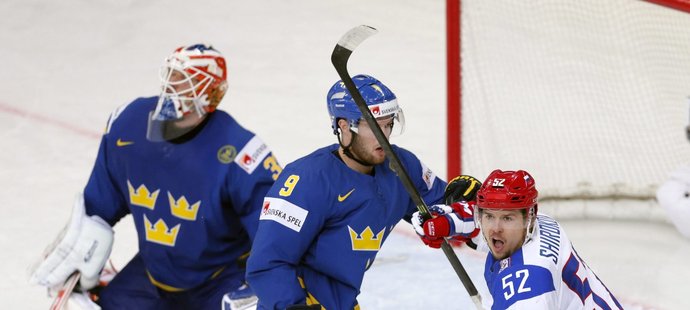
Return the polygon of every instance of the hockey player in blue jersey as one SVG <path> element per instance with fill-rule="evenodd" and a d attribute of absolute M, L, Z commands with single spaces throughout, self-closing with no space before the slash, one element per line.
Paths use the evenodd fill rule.
<path fill-rule="evenodd" d="M 404 217 L 409 218 L 416 208 L 390 165 L 385 154 L 343 83 L 339 81 L 332 86 L 327 95 L 327 105 L 333 132 L 338 137 L 338 143 L 320 149 L 287 165 L 265 199 L 257 234 L 247 268 L 247 279 L 259 298 L 259 309 L 359 309 L 357 299 L 365 272 L 372 264 L 393 227 Z M 394 93 L 380 81 L 368 75 L 357 75 L 352 79 L 386 136 L 402 130 L 404 118 Z M 446 183 L 440 179 L 412 153 L 400 147 L 392 146 L 425 202 L 434 203 L 442 201 Z"/>
<path fill-rule="evenodd" d="M 245 260 L 255 233 L 264 196 L 282 169 L 270 150 L 257 136 L 243 127 L 228 114 L 216 109 L 227 89 L 226 59 L 210 46 L 197 44 L 178 48 L 167 58 L 161 71 L 162 89 L 160 96 L 138 99 L 118 109 L 110 116 L 91 175 L 82 195 L 78 196 L 73 208 L 72 217 L 64 235 L 59 237 L 32 276 L 32 281 L 45 286 L 59 285 L 75 270 L 81 271 L 81 288 L 88 289 L 97 285 L 99 272 L 109 255 L 113 239 L 112 226 L 125 216 L 131 213 L 138 235 L 139 251 L 101 292 L 98 302 L 103 309 L 220 309 L 223 296 L 238 289 L 245 281 Z"/>
<path fill-rule="evenodd" d="M 441 215 L 415 226 L 417 232 L 433 239 L 457 235 L 467 235 L 477 229 L 481 229 L 481 237 L 475 238 L 481 250 L 489 250 L 485 265 L 484 276 L 490 295 L 483 298 L 484 307 L 494 309 L 622 309 L 620 303 L 578 254 L 560 224 L 549 216 L 537 213 L 537 200 L 538 194 L 533 177 L 524 170 L 512 171 L 494 170 L 476 193 L 476 201 L 464 201 L 448 206 L 437 206 L 436 209 L 446 209 Z M 413 223 L 422 223 L 419 214 L 413 214 Z"/>

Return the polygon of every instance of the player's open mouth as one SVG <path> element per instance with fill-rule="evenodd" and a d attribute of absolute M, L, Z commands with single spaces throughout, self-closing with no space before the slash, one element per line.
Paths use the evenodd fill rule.
<path fill-rule="evenodd" d="M 495 250 L 498 251 L 500 251 L 503 247 L 505 243 L 504 242 L 504 241 L 493 238 L 492 237 L 491 241 Z"/>

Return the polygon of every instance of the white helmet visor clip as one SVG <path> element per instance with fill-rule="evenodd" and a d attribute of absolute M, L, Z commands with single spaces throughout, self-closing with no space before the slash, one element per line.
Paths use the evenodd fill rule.
<path fill-rule="evenodd" d="M 399 106 L 396 99 L 379 104 L 368 106 L 376 120 L 383 133 L 391 137 L 400 135 L 404 132 L 405 124 L 405 119 L 403 111 Z M 350 129 L 357 134 L 364 134 L 372 132 L 364 119 L 349 120 Z M 364 131 L 360 131 L 360 126 L 368 128 Z"/>

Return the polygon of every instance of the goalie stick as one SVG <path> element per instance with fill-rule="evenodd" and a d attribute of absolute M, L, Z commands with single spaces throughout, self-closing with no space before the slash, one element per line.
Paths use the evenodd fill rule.
<path fill-rule="evenodd" d="M 61 310 L 65 305 L 69 299 L 69 297 L 72 293 L 76 285 L 80 278 L 81 274 L 77 271 L 70 275 L 60 288 L 59 288 L 57 292 L 54 300 L 50 307 L 50 310 Z"/>
<path fill-rule="evenodd" d="M 347 70 L 348 61 L 352 53 L 357 46 L 366 39 L 377 32 L 375 28 L 365 25 L 360 25 L 350 30 L 339 40 L 334 49 L 331 56 L 331 61 L 342 81 L 345 85 L 359 109 L 391 163 L 399 178 L 424 219 L 430 219 L 431 215 L 426 205 L 397 156 L 393 151 L 389 142 L 382 131 L 355 85 Z M 453 250 L 444 238 L 441 248 L 473 301 L 478 309 L 482 309 L 481 302 L 481 298 L 475 286 Z"/>

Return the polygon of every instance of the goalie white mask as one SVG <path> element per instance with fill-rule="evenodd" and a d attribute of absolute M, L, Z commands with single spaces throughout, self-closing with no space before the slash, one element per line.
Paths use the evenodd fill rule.
<path fill-rule="evenodd" d="M 227 89 L 226 70 L 225 58 L 217 51 L 208 45 L 197 44 L 178 48 L 166 59 L 161 69 L 161 93 L 156 108 L 150 115 L 147 136 L 152 141 L 170 140 L 181 136 L 193 129 L 198 122 L 187 120 L 192 119 L 200 120 L 206 113 L 213 112 L 222 99 Z"/>

